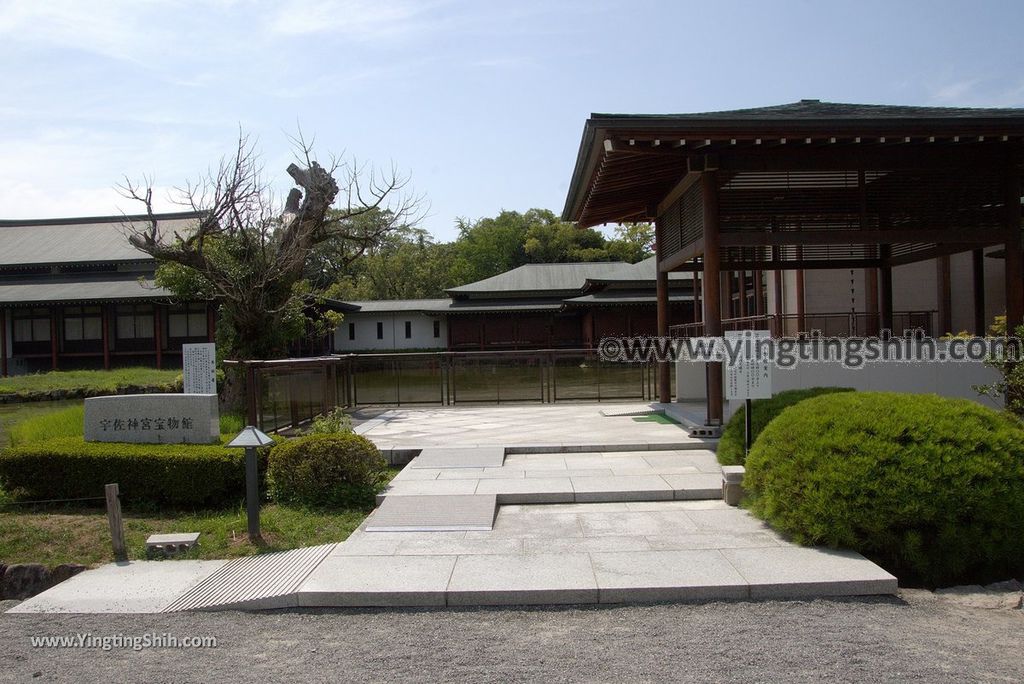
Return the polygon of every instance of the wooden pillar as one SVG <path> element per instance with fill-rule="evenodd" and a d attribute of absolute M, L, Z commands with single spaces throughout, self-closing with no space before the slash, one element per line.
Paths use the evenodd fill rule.
<path fill-rule="evenodd" d="M 797 318 L 797 332 L 807 332 L 806 327 L 805 313 L 804 274 L 803 269 L 797 269 L 795 276 L 795 306 Z M 803 250 L 801 244 L 796 247 L 798 263 L 801 263 L 803 258 Z"/>
<path fill-rule="evenodd" d="M 754 315 L 762 317 L 765 313 L 765 304 L 763 274 L 761 270 L 755 270 L 753 273 L 754 310 Z"/>
<path fill-rule="evenodd" d="M 657 335 L 662 338 L 667 338 L 669 333 L 669 291 L 668 272 L 661 270 L 661 256 L 664 251 L 660 248 L 663 243 L 661 236 L 663 228 L 661 221 L 655 220 L 655 250 L 657 317 Z M 658 402 L 667 403 L 671 402 L 671 370 L 668 360 L 659 360 L 657 364 Z"/>
<path fill-rule="evenodd" d="M 974 334 L 978 336 L 984 336 L 987 331 L 987 322 L 985 310 L 985 286 L 984 263 L 984 249 L 974 249 L 972 253 L 972 274 L 973 296 Z"/>
<path fill-rule="evenodd" d="M 733 287 L 732 274 L 729 272 L 721 272 L 719 280 L 722 293 L 720 297 L 720 317 L 723 319 L 728 319 L 733 317 L 732 310 L 732 297 Z"/>
<path fill-rule="evenodd" d="M 5 309 L 0 308 L 0 377 L 6 377 L 8 373 L 7 335 L 7 317 Z"/>
<path fill-rule="evenodd" d="M 110 321 L 108 305 L 101 305 L 101 319 L 103 356 L 104 370 L 110 370 L 110 338 L 109 325 Z"/>
<path fill-rule="evenodd" d="M 206 305 L 207 315 L 207 334 L 208 342 L 215 342 L 216 336 L 216 316 L 215 309 L 212 305 L 208 304 Z"/>
<path fill-rule="evenodd" d="M 1021 232 L 1021 208 L 1020 201 L 1021 191 L 1020 180 L 1015 169 L 1007 170 L 1006 181 L 1004 229 L 1005 235 L 1005 277 L 1006 299 L 1007 335 L 1013 335 L 1017 327 L 1024 323 L 1024 255 L 1022 255 Z"/>
<path fill-rule="evenodd" d="M 162 332 L 161 307 L 154 305 L 153 308 L 154 330 L 154 341 L 156 360 L 156 365 L 157 369 L 162 369 L 163 356 L 162 343 Z"/>
<path fill-rule="evenodd" d="M 880 245 L 879 254 L 883 265 L 879 269 L 879 288 L 880 326 L 881 330 L 887 330 L 893 333 L 893 299 L 892 276 L 892 268 L 889 264 L 891 245 Z"/>
<path fill-rule="evenodd" d="M 865 268 L 864 274 L 865 280 L 865 311 L 868 315 L 867 334 L 874 336 L 878 334 L 879 328 L 879 303 L 878 270 L 875 268 Z"/>
<path fill-rule="evenodd" d="M 740 271 L 737 273 L 738 279 L 737 285 L 738 293 L 738 316 L 742 318 L 747 317 L 748 313 L 747 298 L 746 271 Z"/>
<path fill-rule="evenodd" d="M 951 304 L 951 267 L 949 254 L 936 258 L 937 306 L 937 330 L 931 331 L 933 336 L 939 336 L 954 332 L 953 330 Z"/>
<path fill-rule="evenodd" d="M 58 356 L 59 348 L 58 331 L 57 318 L 58 307 L 51 307 L 50 333 L 51 351 L 51 366 L 52 370 L 58 370 Z"/>
<path fill-rule="evenodd" d="M 701 296 L 702 279 L 701 272 L 695 270 L 693 273 L 693 322 L 697 323 L 702 320 L 701 311 L 702 306 L 701 302 L 702 294 Z"/>
<path fill-rule="evenodd" d="M 704 256 L 705 289 L 704 293 L 704 335 L 718 337 L 722 335 L 720 290 L 716 286 L 721 280 L 720 265 L 718 195 L 718 175 L 716 171 L 707 171 L 701 175 L 705 251 Z M 721 425 L 723 417 L 723 389 L 722 364 L 719 362 L 706 364 L 707 404 L 707 425 Z"/>

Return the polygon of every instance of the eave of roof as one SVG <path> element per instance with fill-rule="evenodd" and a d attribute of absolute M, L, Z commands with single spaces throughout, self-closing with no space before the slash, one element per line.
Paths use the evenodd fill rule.
<path fill-rule="evenodd" d="M 903 131 L 930 129 L 937 133 L 950 132 L 1024 135 L 1024 108 L 970 108 L 869 105 L 802 100 L 794 103 L 766 107 L 684 114 L 592 114 L 585 124 L 562 216 L 565 221 L 579 221 L 582 195 L 601 156 L 599 150 L 606 133 L 662 134 L 667 139 L 710 136 L 748 137 L 767 133 L 798 138 L 805 134 L 865 134 L 882 131 L 892 134 Z"/>
<path fill-rule="evenodd" d="M 59 304 L 165 299 L 170 301 L 172 293 L 156 286 L 152 280 L 147 279 L 140 281 L 137 274 L 133 277 L 100 278 L 92 277 L 60 277 L 41 282 L 38 278 L 34 279 L 0 281 L 0 304 L 7 305 Z"/>

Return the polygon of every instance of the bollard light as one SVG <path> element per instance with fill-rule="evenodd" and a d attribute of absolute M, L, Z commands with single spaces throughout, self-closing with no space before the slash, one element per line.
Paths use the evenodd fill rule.
<path fill-rule="evenodd" d="M 273 439 L 255 427 L 247 425 L 226 447 L 232 448 L 245 448 L 246 476 L 246 496 L 248 527 L 248 535 L 251 542 L 257 542 L 260 538 L 258 481 L 257 460 L 257 448 L 272 445 Z"/>

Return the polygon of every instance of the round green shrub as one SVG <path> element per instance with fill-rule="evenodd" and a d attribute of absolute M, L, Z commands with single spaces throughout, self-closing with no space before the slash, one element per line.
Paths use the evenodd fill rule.
<path fill-rule="evenodd" d="M 761 432 L 747 459 L 746 487 L 753 512 L 801 544 L 817 544 L 856 550 L 894 573 L 904 585 L 944 586 L 1021 577 L 1024 572 L 1024 427 L 1014 418 L 966 400 L 951 400 L 932 395 L 859 392 L 823 395 L 786 409 Z"/>
<path fill-rule="evenodd" d="M 751 429 L 753 442 L 764 428 L 785 409 L 806 399 L 828 393 L 853 391 L 853 388 L 827 387 L 815 387 L 805 389 L 789 390 L 780 392 L 769 399 L 752 400 L 752 414 Z M 719 463 L 723 465 L 743 465 L 745 461 L 745 406 L 741 406 L 731 417 L 723 430 L 716 452 Z"/>
<path fill-rule="evenodd" d="M 314 435 L 292 439 L 274 447 L 269 458 L 267 478 L 271 496 L 279 502 L 312 506 L 347 507 L 371 505 L 378 490 L 387 480 L 387 463 L 375 446 L 364 437 L 349 433 Z"/>

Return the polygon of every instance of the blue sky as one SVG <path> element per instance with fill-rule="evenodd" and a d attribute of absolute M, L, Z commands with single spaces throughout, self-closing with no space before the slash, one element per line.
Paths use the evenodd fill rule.
<path fill-rule="evenodd" d="M 431 203 L 422 225 L 441 239 L 453 239 L 455 217 L 479 218 L 505 209 L 562 208 L 584 121 L 591 112 L 668 113 L 778 104 L 806 98 L 850 102 L 976 106 L 1024 106 L 1024 2 L 965 2 L 834 2 L 795 0 L 774 2 L 534 1 L 380 0 L 170 1 L 0 0 L 0 218 L 111 214 L 134 209 L 112 189 L 122 176 L 155 176 L 161 208 L 171 208 L 163 191 L 195 177 L 231 149 L 240 127 L 258 138 L 266 170 L 283 194 L 288 184 L 284 169 L 292 157 L 287 137 L 299 123 L 321 154 L 341 153 L 411 174 L 413 187 Z"/>

